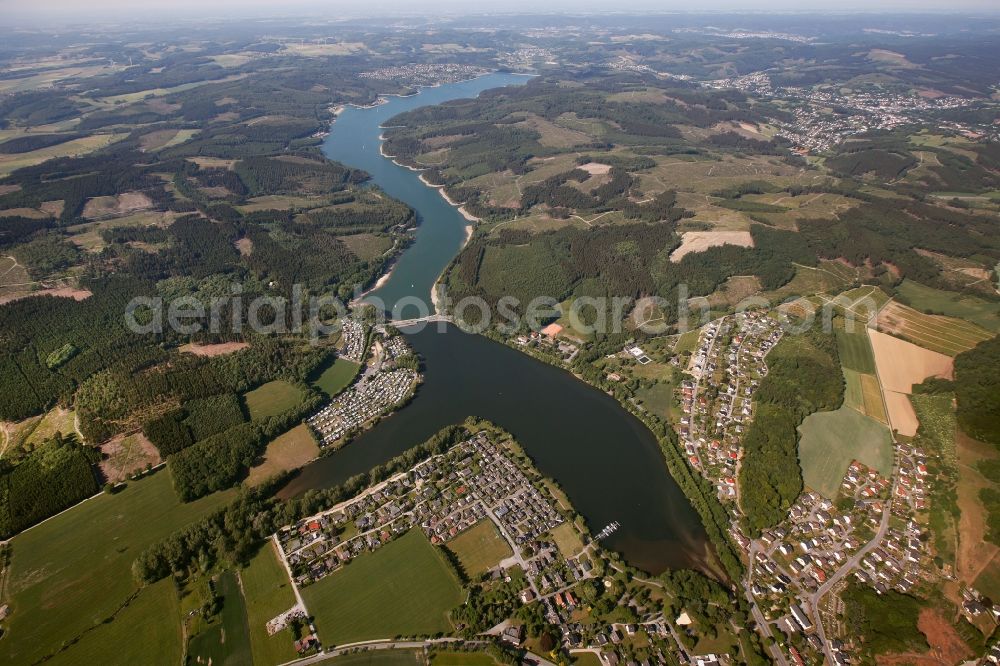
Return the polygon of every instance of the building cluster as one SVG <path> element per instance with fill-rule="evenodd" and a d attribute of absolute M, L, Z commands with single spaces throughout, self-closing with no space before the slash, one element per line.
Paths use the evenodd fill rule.
<path fill-rule="evenodd" d="M 366 346 L 366 341 L 365 328 L 361 322 L 353 318 L 346 317 L 341 320 L 341 345 L 340 356 L 353 362 L 360 363 L 363 359 Z"/>
<path fill-rule="evenodd" d="M 519 335 L 514 339 L 517 345 L 523 347 L 536 348 L 546 353 L 554 354 L 567 363 L 571 363 L 580 351 L 579 345 L 566 339 L 564 332 L 564 327 L 556 323 L 552 323 L 537 331 L 532 331 L 526 335 Z"/>
<path fill-rule="evenodd" d="M 915 94 L 900 93 L 882 89 L 850 90 L 834 85 L 810 88 L 774 86 L 766 73 L 756 72 L 748 75 L 704 82 L 706 86 L 717 89 L 738 89 L 758 97 L 782 100 L 790 104 L 794 120 L 786 121 L 775 119 L 771 120 L 778 128 L 777 135 L 787 139 L 804 150 L 818 152 L 827 150 L 853 135 L 880 129 L 887 130 L 914 123 L 938 122 L 935 117 L 938 112 L 973 105 L 974 100 L 953 96 L 926 97 Z M 976 135 L 988 135 L 997 131 L 991 124 L 976 126 L 942 120 L 941 127 Z"/>
<path fill-rule="evenodd" d="M 551 65 L 558 64 L 557 58 L 551 50 L 539 47 L 523 47 L 510 52 L 502 52 L 498 54 L 497 58 L 499 65 L 516 70 L 533 70 L 537 65 L 542 64 Z"/>
<path fill-rule="evenodd" d="M 515 553 L 526 547 L 536 547 L 540 535 L 565 522 L 550 495 L 536 487 L 530 477 L 533 473 L 516 460 L 507 445 L 495 443 L 487 434 L 481 432 L 444 453 L 430 458 L 376 486 L 355 498 L 280 530 L 276 537 L 298 585 L 309 584 L 335 571 L 358 555 L 373 551 L 411 529 L 420 528 L 434 544 L 444 544 L 482 520 L 492 520 Z M 525 561 L 526 570 L 542 572 L 548 563 L 547 559 Z M 552 549 L 539 550 L 539 558 L 552 557 Z"/>
<path fill-rule="evenodd" d="M 364 375 L 354 384 L 343 391 L 326 406 L 307 420 L 308 425 L 318 434 L 321 445 L 325 447 L 339 442 L 371 422 L 391 411 L 411 395 L 419 378 L 418 372 L 401 368 Z"/>
<path fill-rule="evenodd" d="M 477 66 L 454 63 L 415 64 L 410 64 L 386 67 L 360 73 L 359 78 L 384 81 L 391 81 L 407 85 L 424 86 L 456 82 L 473 78 L 487 74 L 488 70 Z"/>
<path fill-rule="evenodd" d="M 395 335 L 385 339 L 382 344 L 383 350 L 383 362 L 391 363 L 399 359 L 412 353 L 409 346 L 401 335 Z"/>
<path fill-rule="evenodd" d="M 747 312 L 716 320 L 703 328 L 699 336 L 698 345 L 691 357 L 688 367 L 689 378 L 682 381 L 680 389 L 682 414 L 678 426 L 678 432 L 690 464 L 715 483 L 720 498 L 734 500 L 737 495 L 736 469 L 742 453 L 741 437 L 753 416 L 752 398 L 767 369 L 765 357 L 780 339 L 782 332 L 777 322 L 764 312 Z"/>

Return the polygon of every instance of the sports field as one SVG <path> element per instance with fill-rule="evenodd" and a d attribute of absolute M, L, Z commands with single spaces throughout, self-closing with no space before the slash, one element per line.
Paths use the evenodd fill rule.
<path fill-rule="evenodd" d="M 442 553 L 437 552 L 419 529 L 414 529 L 403 536 L 371 553 L 361 555 L 344 568 L 301 590 L 301 594 L 325 644 L 337 644 L 402 635 L 432 634 L 452 630 L 447 613 L 462 601 L 462 593 L 457 576 L 446 562 Z"/>
<path fill-rule="evenodd" d="M 212 624 L 190 639 L 188 649 L 189 659 L 195 663 L 202 664 L 236 665 L 250 663 L 251 655 L 246 610 L 236 575 L 228 570 L 217 577 L 215 591 L 222 599 L 222 610 L 213 620 Z"/>
<path fill-rule="evenodd" d="M 268 443 L 261 463 L 251 468 L 245 483 L 250 486 L 255 486 L 262 483 L 270 477 L 281 472 L 296 469 L 317 457 L 320 453 L 319 447 L 309 428 L 306 424 L 300 424 Z"/>
<path fill-rule="evenodd" d="M 342 358 L 337 358 L 327 367 L 310 383 L 315 387 L 324 392 L 329 398 L 338 394 L 351 383 L 357 374 L 360 365 L 352 361 Z"/>
<path fill-rule="evenodd" d="M 273 380 L 245 394 L 244 400 L 251 419 L 260 419 L 278 415 L 298 404 L 304 397 L 303 391 L 289 382 L 282 380 Z"/>
<path fill-rule="evenodd" d="M 269 540 L 240 573 L 247 614 L 253 663 L 266 665 L 284 663 L 298 657 L 292 645 L 294 639 L 290 631 L 285 630 L 269 637 L 266 628 L 267 622 L 295 605 L 296 600 L 285 569 L 278 560 L 273 541 Z"/>
<path fill-rule="evenodd" d="M 101 625 L 137 590 L 131 570 L 133 560 L 147 547 L 224 505 L 236 495 L 231 491 L 217 493 L 193 502 L 180 504 L 172 488 L 169 475 L 162 471 L 140 481 L 132 482 L 119 494 L 98 496 L 15 537 L 7 598 L 13 610 L 0 645 L 0 661 L 7 663 L 33 663 L 87 632 L 86 637 L 63 654 L 74 663 L 119 663 L 122 637 L 138 642 L 136 648 L 164 656 L 164 663 L 179 663 L 181 652 L 180 618 L 176 593 L 169 582 L 147 588 L 112 622 Z"/>
<path fill-rule="evenodd" d="M 878 314 L 878 330 L 899 336 L 929 350 L 952 356 L 972 348 L 980 342 L 993 337 L 994 333 L 972 323 L 952 317 L 925 314 L 895 301 L 887 306 Z"/>
<path fill-rule="evenodd" d="M 473 578 L 495 567 L 502 560 L 512 555 L 512 551 L 507 543 L 499 534 L 492 520 L 484 519 L 472 527 L 448 542 L 447 547 L 455 554 L 468 577 Z"/>
<path fill-rule="evenodd" d="M 799 457 L 805 485 L 831 500 L 837 496 L 844 475 L 852 460 L 857 460 L 888 476 L 892 469 L 892 444 L 889 430 L 884 426 L 846 406 L 835 411 L 814 413 L 806 418 L 800 427 Z"/>

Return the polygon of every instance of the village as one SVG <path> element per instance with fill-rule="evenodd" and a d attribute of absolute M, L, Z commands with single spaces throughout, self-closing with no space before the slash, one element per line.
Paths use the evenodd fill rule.
<path fill-rule="evenodd" d="M 747 312 L 716 320 L 702 329 L 697 346 L 690 359 L 687 370 L 690 377 L 681 382 L 681 407 L 683 414 L 679 421 L 678 432 L 690 464 L 707 478 L 715 483 L 719 497 L 724 500 L 735 500 L 737 496 L 737 470 L 741 454 L 740 437 L 753 416 L 752 397 L 767 369 L 763 359 L 780 339 L 782 332 L 777 322 L 764 312 Z"/>
<path fill-rule="evenodd" d="M 703 82 L 705 86 L 716 89 L 738 89 L 756 96 L 783 100 L 793 105 L 794 121 L 778 123 L 777 135 L 787 139 L 808 152 L 823 152 L 853 136 L 874 130 L 887 130 L 911 123 L 934 121 L 934 112 L 969 106 L 973 101 L 961 97 L 951 96 L 928 97 L 878 90 L 845 91 L 840 88 L 825 88 L 775 87 L 767 73 L 756 72 L 742 76 Z M 995 138 L 997 133 L 996 127 L 988 123 L 975 125 L 958 123 L 953 121 L 941 121 L 940 126 L 957 131 Z M 831 108 L 845 109 L 843 114 L 830 113 Z"/>
<path fill-rule="evenodd" d="M 483 522 L 491 522 L 511 552 L 483 577 L 486 585 L 520 581 L 519 601 L 523 604 L 539 603 L 546 622 L 559 629 L 564 650 L 600 654 L 603 664 L 625 664 L 637 644 L 652 656 L 643 663 L 662 663 L 670 653 L 684 653 L 675 629 L 649 597 L 649 590 L 635 584 L 623 586 L 598 546 L 576 524 L 568 520 L 560 503 L 514 443 L 481 431 L 466 440 L 370 488 L 356 497 L 279 530 L 274 536 L 295 587 L 303 589 L 339 571 L 356 558 L 374 552 L 416 528 L 435 546 L 445 546 Z M 590 615 L 590 603 L 580 598 L 579 585 L 587 580 L 607 590 L 616 601 L 612 608 L 626 608 L 634 622 L 607 621 Z M 513 646 L 523 646 L 527 638 L 522 624 L 505 621 L 486 632 Z M 272 620 L 276 632 L 290 619 L 304 617 L 304 606 L 298 605 Z M 709 655 L 692 659 L 690 663 L 726 663 L 724 656 Z M 565 543 L 567 531 L 572 532 L 576 550 L 567 555 Z M 598 537 L 615 531 L 613 524 Z"/>

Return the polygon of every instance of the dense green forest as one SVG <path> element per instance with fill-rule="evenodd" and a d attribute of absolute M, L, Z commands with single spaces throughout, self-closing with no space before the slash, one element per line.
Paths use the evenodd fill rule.
<path fill-rule="evenodd" d="M 5 462 L 0 468 L 0 537 L 5 539 L 30 526 L 55 514 L 96 493 L 100 489 L 92 466 L 101 455 L 93 449 L 79 443 L 73 435 L 63 435 L 57 432 L 54 436 L 44 441 L 14 466 Z"/>
<path fill-rule="evenodd" d="M 981 343 L 976 347 L 955 357 L 955 379 L 954 386 L 957 402 L 957 419 L 962 430 L 971 436 L 994 445 L 1000 450 L 1000 373 L 996 372 L 1000 365 L 1000 337 L 995 337 Z"/>
<path fill-rule="evenodd" d="M 776 525 L 785 519 L 791 506 L 802 491 L 802 474 L 798 459 L 798 427 L 804 418 L 814 412 L 836 409 L 843 402 L 844 386 L 835 336 L 812 327 L 805 335 L 786 335 L 767 356 L 768 373 L 761 382 L 757 393 L 754 419 L 743 439 L 744 453 L 739 475 L 740 503 L 749 533 L 756 536 L 762 529 Z"/>
<path fill-rule="evenodd" d="M 858 637 L 864 650 L 870 655 L 893 653 L 923 653 L 930 647 L 925 636 L 916 626 L 922 604 L 915 598 L 890 589 L 880 596 L 872 588 L 856 584 L 850 584 L 842 597 L 846 607 L 843 615 L 848 623 L 849 635 Z"/>

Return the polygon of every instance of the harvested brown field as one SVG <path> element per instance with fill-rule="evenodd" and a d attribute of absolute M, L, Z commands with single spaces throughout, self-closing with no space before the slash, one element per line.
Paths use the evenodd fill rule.
<path fill-rule="evenodd" d="M 155 466 L 161 463 L 161 457 L 157 449 L 145 435 L 140 432 L 128 435 L 119 435 L 99 446 L 104 458 L 99 464 L 102 476 L 107 482 L 116 483 L 127 480 L 131 475 L 144 469 L 148 466 Z"/>
<path fill-rule="evenodd" d="M 250 345 L 245 342 L 226 342 L 228 343 L 204 344 L 189 343 L 179 348 L 180 353 L 189 353 L 197 356 L 212 357 L 229 354 L 249 347 Z"/>
<path fill-rule="evenodd" d="M 926 608 L 920 611 L 917 627 L 926 637 L 931 647 L 928 652 L 920 654 L 913 653 L 907 654 L 879 655 L 875 662 L 880 666 L 952 666 L 963 662 L 965 658 L 972 655 L 972 653 L 949 622 L 935 609 Z"/>
<path fill-rule="evenodd" d="M 132 192 L 114 196 L 102 196 L 89 199 L 84 208 L 83 217 L 92 219 L 123 215 L 133 212 L 150 208 L 153 204 L 147 195 L 139 192 Z"/>
<path fill-rule="evenodd" d="M 874 375 L 866 374 L 861 374 L 860 378 L 862 389 L 864 411 L 866 415 L 888 426 L 888 420 L 885 409 L 878 380 Z"/>
<path fill-rule="evenodd" d="M 609 173 L 612 167 L 609 165 L 593 162 L 587 163 L 577 167 L 593 176 L 596 175 L 604 175 Z"/>
<path fill-rule="evenodd" d="M 884 388 L 888 391 L 910 393 L 914 384 L 918 384 L 928 377 L 938 377 L 946 379 L 953 379 L 953 359 L 946 355 L 929 350 L 888 334 L 869 328 L 868 332 L 876 362 L 879 378 Z"/>
<path fill-rule="evenodd" d="M 318 456 L 320 450 L 308 426 L 303 423 L 271 441 L 267 446 L 261 463 L 251 468 L 246 483 L 250 486 L 256 486 L 278 473 L 295 469 L 304 465 Z"/>
<path fill-rule="evenodd" d="M 24 298 L 42 296 L 46 295 L 51 296 L 67 298 L 72 298 L 77 301 L 81 301 L 93 295 L 91 291 L 84 289 L 80 289 L 69 287 L 58 287 L 33 291 L 19 292 L 11 293 L 0 295 L 0 306 Z"/>
<path fill-rule="evenodd" d="M 725 245 L 736 245 L 744 247 L 753 247 L 753 240 L 749 231 L 690 231 L 682 234 L 682 244 L 670 255 L 670 261 L 675 263 L 680 261 L 688 253 L 701 252 L 713 247 Z"/>
<path fill-rule="evenodd" d="M 20 208 L 15 208 L 0 210 L 0 217 L 12 217 L 16 216 L 36 219 L 40 219 L 49 217 L 48 214 L 39 209 L 22 207 Z"/>
<path fill-rule="evenodd" d="M 925 314 L 896 302 L 886 305 L 879 314 L 877 322 L 879 330 L 894 334 L 930 350 L 952 356 L 968 350 L 985 340 L 992 338 L 994 334 L 970 322 L 947 316 Z"/>
<path fill-rule="evenodd" d="M 190 157 L 186 159 L 200 167 L 208 169 L 219 168 L 232 169 L 237 160 L 233 159 L 228 159 L 208 157 Z"/>
<path fill-rule="evenodd" d="M 912 391 L 912 386 L 920 383 L 929 377 L 953 378 L 953 358 L 937 353 L 879 331 L 869 328 L 868 333 L 875 359 L 879 380 L 882 386 L 890 428 L 905 436 L 915 436 L 919 423 L 908 396 Z"/>
<path fill-rule="evenodd" d="M 253 241 L 247 236 L 236 241 L 235 245 L 240 254 L 245 257 L 251 255 L 253 251 Z"/>

